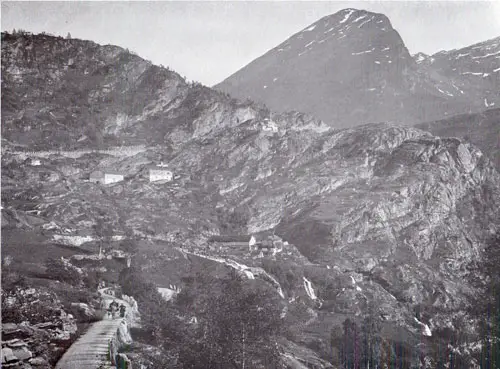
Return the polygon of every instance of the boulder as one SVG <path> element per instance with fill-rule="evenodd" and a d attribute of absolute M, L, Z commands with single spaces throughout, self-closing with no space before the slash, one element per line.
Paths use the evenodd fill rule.
<path fill-rule="evenodd" d="M 68 314 L 63 310 L 61 308 L 60 317 L 62 324 L 62 330 L 70 335 L 72 335 L 76 333 L 78 328 L 77 329 L 76 321 L 73 316 L 72 314 Z"/>
<path fill-rule="evenodd" d="M 74 313 L 78 320 L 88 320 L 94 318 L 96 313 L 95 309 L 94 309 L 87 304 L 85 303 L 71 303 L 71 311 Z"/>
<path fill-rule="evenodd" d="M 1 350 L 2 356 L 2 364 L 6 363 L 10 363 L 18 361 L 18 359 L 14 354 L 12 349 L 8 348 L 2 348 L 2 352 Z"/>
<path fill-rule="evenodd" d="M 10 348 L 15 348 L 26 347 L 28 346 L 27 343 L 19 339 L 13 339 L 6 342 L 4 343 Z"/>
<path fill-rule="evenodd" d="M 67 342 L 71 340 L 71 335 L 69 332 L 58 329 L 56 329 L 53 333 L 51 340 L 60 343 Z"/>
<path fill-rule="evenodd" d="M 119 354 L 117 354 L 115 358 L 116 366 L 118 368 L 128 369 L 132 369 L 132 363 L 131 361 L 125 354 L 121 353 Z"/>
<path fill-rule="evenodd" d="M 43 322 L 35 324 L 34 327 L 40 329 L 54 329 L 59 326 L 58 322 L 55 322 L 51 321 L 49 322 Z"/>
<path fill-rule="evenodd" d="M 27 349 L 26 347 L 21 347 L 23 348 L 17 348 L 12 350 L 15 357 L 17 357 L 18 360 L 23 361 L 30 359 L 33 357 L 32 352 Z"/>
<path fill-rule="evenodd" d="M 21 329 L 23 328 L 16 324 L 12 323 L 5 323 L 3 324 L 2 325 L 2 339 L 7 340 L 17 339 L 24 338 L 28 336 L 29 336 L 29 332 L 25 332 L 25 329 Z"/>
<path fill-rule="evenodd" d="M 126 320 L 122 320 L 122 321 L 118 328 L 118 333 L 117 338 L 120 345 L 128 345 L 132 343 L 132 338 L 130 334 L 129 326 Z"/>
<path fill-rule="evenodd" d="M 135 328 L 140 326 L 140 315 L 137 302 L 133 297 L 125 295 L 121 295 L 123 296 L 121 297 L 124 301 L 128 303 L 129 307 L 127 310 L 126 317 L 127 321 L 130 325 L 131 327 Z"/>
<path fill-rule="evenodd" d="M 48 365 L 48 363 L 44 358 L 40 357 L 34 357 L 36 358 L 32 358 L 29 360 L 29 364 L 30 364 L 33 366 L 44 366 Z"/>
<path fill-rule="evenodd" d="M 18 328 L 17 324 L 13 323 L 3 323 L 2 326 L 2 333 L 4 334 L 13 331 L 17 330 Z"/>

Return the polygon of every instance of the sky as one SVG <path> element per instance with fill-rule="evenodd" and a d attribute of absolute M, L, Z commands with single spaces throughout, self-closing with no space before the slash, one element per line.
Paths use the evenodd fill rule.
<path fill-rule="evenodd" d="M 83 1 L 49 2 L 27 2 L 1 1 L 1 30 L 10 32 L 14 29 L 21 29 L 35 33 L 44 32 L 64 36 L 69 32 L 73 38 L 87 39 L 102 44 L 113 44 L 127 48 L 153 63 L 168 66 L 189 80 L 198 81 L 209 86 L 216 84 L 291 36 L 322 17 L 346 8 L 364 9 L 387 15 L 393 26 L 400 34 L 411 53 L 422 52 L 430 54 L 443 50 L 455 49 L 500 36 L 500 0 L 490 1 L 257 1 L 240 1 L 194 2 L 190 1 L 88 2 Z"/>

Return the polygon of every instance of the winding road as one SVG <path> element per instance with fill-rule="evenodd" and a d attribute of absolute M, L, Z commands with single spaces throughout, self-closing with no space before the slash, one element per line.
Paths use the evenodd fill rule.
<path fill-rule="evenodd" d="M 106 314 L 103 320 L 93 323 L 84 335 L 78 338 L 68 350 L 64 354 L 56 365 L 55 369 L 89 369 L 114 368 L 110 360 L 109 353 L 110 343 L 116 336 L 120 325 L 124 322 L 125 318 L 112 319 Z M 110 301 L 115 300 L 120 304 L 125 304 L 128 313 L 131 308 L 126 301 L 116 298 L 110 294 L 110 288 L 105 288 L 98 291 L 102 297 L 104 306 L 108 306 Z"/>

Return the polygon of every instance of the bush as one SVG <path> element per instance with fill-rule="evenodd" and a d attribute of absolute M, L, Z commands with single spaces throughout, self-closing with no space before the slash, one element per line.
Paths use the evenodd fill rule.
<path fill-rule="evenodd" d="M 120 243 L 120 249 L 121 249 L 126 252 L 130 253 L 134 253 L 137 252 L 138 247 L 137 246 L 137 242 L 132 239 L 127 238 Z"/>
<path fill-rule="evenodd" d="M 234 210 L 230 212 L 226 212 L 221 208 L 217 209 L 217 216 L 220 229 L 222 233 L 229 234 L 246 233 L 247 229 L 247 225 L 250 219 L 250 213 L 247 207 L 243 207 Z"/>
<path fill-rule="evenodd" d="M 86 287 L 92 290 L 96 290 L 102 278 L 101 273 L 100 273 L 96 271 L 91 271 L 83 278 L 83 282 Z"/>
<path fill-rule="evenodd" d="M 82 277 L 79 272 L 75 269 L 68 266 L 64 264 L 62 260 L 54 258 L 48 258 L 45 264 L 46 266 L 46 274 L 48 278 L 68 283 L 72 285 L 79 285 L 82 281 Z"/>
<path fill-rule="evenodd" d="M 9 293 L 14 292 L 20 288 L 26 287 L 26 281 L 25 277 L 18 273 L 10 270 L 4 264 L 2 274 L 2 293 Z"/>

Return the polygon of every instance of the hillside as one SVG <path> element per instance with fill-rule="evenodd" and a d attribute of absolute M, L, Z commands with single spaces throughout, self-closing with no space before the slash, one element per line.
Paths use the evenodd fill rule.
<path fill-rule="evenodd" d="M 245 280 L 240 289 L 246 299 L 258 287 L 273 295 L 266 308 L 278 313 L 280 325 L 287 328 L 274 337 L 280 362 L 287 367 L 304 367 L 308 362 L 323 368 L 345 365 L 346 342 L 357 342 L 362 328 L 374 343 L 386 348 L 377 360 L 397 364 L 400 350 L 405 350 L 404 361 L 419 366 L 429 362 L 430 368 L 452 351 L 468 368 L 480 360 L 484 302 L 495 271 L 484 264 L 493 256 L 486 251 L 500 228 L 500 174 L 478 147 L 458 138 L 440 138 L 418 128 L 382 123 L 337 130 L 304 113 L 275 113 L 250 102 L 243 103 L 208 88 L 183 82 L 178 75 L 118 48 L 77 40 L 65 40 L 45 35 L 3 35 L 2 93 L 2 162 L 2 259 L 12 257 L 10 269 L 27 275 L 29 283 L 40 283 L 47 252 L 95 253 L 100 244 L 110 248 L 134 247 L 133 270 L 160 288 L 175 285 L 189 292 L 173 302 L 180 309 L 170 316 L 180 320 L 189 339 L 196 336 L 196 326 L 183 324 L 194 316 L 208 327 L 213 316 L 191 306 L 215 306 L 222 317 L 235 315 L 224 307 L 242 303 L 238 296 L 224 295 L 227 303 L 220 306 L 210 298 L 231 270 Z M 211 248 L 208 240 L 215 234 L 264 236 L 270 233 L 282 240 L 281 247 L 259 253 L 233 247 L 225 251 Z M 149 182 L 148 167 L 163 162 L 175 175 L 171 182 Z M 124 181 L 105 185 L 88 181 L 91 171 L 98 170 L 123 173 Z M 99 122 L 91 126 L 95 136 L 85 134 L 90 109 L 99 110 Z M 68 56 L 78 58 L 71 79 L 79 85 L 67 84 Z M 119 268 L 105 264 L 105 277 L 116 283 Z M 41 98 L 47 90 L 51 93 L 50 111 L 44 113 L 45 105 Z M 131 290 L 144 306 L 143 290 L 132 285 Z M 182 345 L 172 338 L 167 349 L 182 349 Z M 91 75 L 96 66 L 110 73 Z M 133 76 L 123 88 L 125 70 Z M 437 347 L 449 347 L 444 356 Z M 256 314 L 260 311 L 254 303 L 249 303 Z M 166 339 L 160 328 L 155 334 Z M 158 351 L 165 344 L 156 340 Z M 58 120 L 50 115 L 71 117 Z M 212 290 L 203 289 L 207 282 Z"/>
<path fill-rule="evenodd" d="M 402 39 L 385 15 L 354 9 L 347 9 L 325 17 L 305 28 L 221 82 L 215 88 L 242 99 L 249 98 L 262 103 L 277 111 L 297 110 L 313 114 L 333 127 L 341 128 L 376 122 L 393 122 L 406 125 L 433 120 L 461 113 L 475 112 L 500 103 L 497 92 L 500 88 L 500 61 L 497 56 L 500 45 L 496 39 L 461 50 L 440 53 L 427 58 L 421 53 L 414 58 L 410 55 Z"/>
<path fill-rule="evenodd" d="M 26 34 L 12 35 L 2 32 L 2 74 L 3 78 L 2 99 L 2 139 L 30 149 L 103 148 L 114 146 L 153 143 L 169 146 L 176 145 L 187 137 L 203 134 L 205 130 L 215 130 L 234 125 L 237 121 L 250 119 L 259 113 L 248 106 L 200 85 L 190 85 L 175 72 L 155 65 L 121 48 L 109 45 L 101 46 L 89 41 L 58 38 L 42 34 L 38 35 Z M 231 117 L 234 121 L 220 119 L 216 120 L 209 116 L 218 104 L 223 106 L 214 113 L 221 117 Z M 218 126 L 200 126 L 199 120 L 213 119 Z"/>
<path fill-rule="evenodd" d="M 415 59 L 419 65 L 428 75 L 434 75 L 438 78 L 452 83 L 452 90 L 445 90 L 444 93 L 451 97 L 461 96 L 469 99 L 473 98 L 480 102 L 481 97 L 484 109 L 491 108 L 499 105 L 498 98 L 498 94 L 500 79 L 500 37 L 499 37 L 456 50 L 446 51 L 442 51 L 430 56 L 421 55 Z"/>
<path fill-rule="evenodd" d="M 467 114 L 455 116 L 447 119 L 419 124 L 415 127 L 428 131 L 437 136 L 446 137 L 458 137 L 472 143 L 482 150 L 493 162 L 497 169 L 500 170 L 500 109 L 492 108 L 476 114 Z"/>

